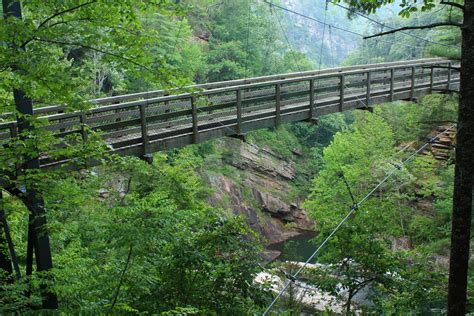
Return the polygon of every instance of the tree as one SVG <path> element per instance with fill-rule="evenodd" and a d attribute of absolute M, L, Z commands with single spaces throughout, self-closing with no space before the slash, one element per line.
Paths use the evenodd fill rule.
<path fill-rule="evenodd" d="M 425 238 L 427 230 L 436 231 L 444 222 L 417 223 L 416 218 L 427 219 L 422 213 L 417 215 L 417 209 L 413 207 L 413 202 L 416 198 L 414 188 L 435 199 L 441 197 L 443 192 L 435 184 L 439 183 L 439 178 L 433 174 L 435 169 L 439 167 L 431 157 L 420 157 L 405 166 L 387 183 L 361 205 L 346 223 L 329 242 L 323 254 L 318 257 L 318 262 L 327 264 L 326 266 L 309 272 L 308 279 L 323 290 L 330 292 L 345 301 L 346 314 L 350 314 L 354 298 L 361 292 L 374 303 L 373 309 L 379 312 L 392 311 L 398 313 L 415 312 L 424 312 L 429 309 L 430 304 L 437 304 L 442 300 L 444 293 L 442 283 L 445 275 L 442 269 L 436 269 L 428 258 L 430 253 L 413 242 L 414 249 L 393 249 L 399 240 L 417 241 L 418 236 Z M 365 195 L 387 171 L 393 169 L 392 163 L 397 163 L 395 157 L 395 138 L 390 125 L 382 118 L 381 109 L 376 109 L 375 114 L 356 113 L 356 121 L 347 129 L 336 134 L 330 145 L 324 149 L 323 166 L 313 183 L 313 189 L 309 198 L 305 204 L 316 224 L 316 230 L 320 232 L 317 240 L 321 242 L 348 212 L 352 205 Z M 389 112 L 388 117 L 395 116 L 400 113 Z M 431 166 L 431 172 L 427 172 L 427 166 Z M 441 234 L 434 239 L 445 237 Z M 367 305 L 361 309 L 371 309 Z M 422 179 L 423 174 L 430 178 Z M 416 137 L 416 132 L 411 136 Z"/>
<path fill-rule="evenodd" d="M 5 44 L 0 47 L 0 112 L 2 117 L 12 117 L 8 112 L 16 113 L 18 120 L 17 132 L 10 131 L 13 138 L 7 143 L 2 142 L 2 155 L 0 159 L 1 183 L 9 191 L 22 199 L 30 212 L 27 264 L 27 276 L 32 272 L 33 251 L 39 272 L 52 270 L 51 252 L 46 227 L 45 203 L 41 195 L 41 185 L 48 178 L 54 177 L 54 173 L 48 175 L 39 169 L 39 156 L 46 154 L 72 158 L 79 167 L 85 166 L 88 159 L 103 154 L 104 145 L 99 136 L 92 135 L 91 141 L 80 142 L 77 134 L 62 140 L 56 139 L 51 133 L 41 128 L 42 120 L 33 115 L 33 108 L 41 106 L 67 104 L 66 111 L 74 109 L 84 110 L 92 104 L 87 101 L 93 95 L 90 91 L 102 90 L 105 76 L 97 71 L 97 67 L 87 67 L 89 57 L 111 67 L 121 68 L 123 74 L 145 77 L 145 82 L 154 79 L 162 86 L 175 86 L 185 82 L 177 69 L 170 65 L 167 50 L 158 50 L 163 34 L 152 28 L 145 28 L 148 19 L 173 19 L 181 16 L 179 8 L 173 1 L 120 1 L 111 6 L 108 1 L 65 1 L 50 3 L 39 1 L 2 0 L 2 12 L 5 18 L 0 21 L 0 41 Z M 45 290 L 43 307 L 56 309 L 57 305 L 53 292 Z M 93 80 L 100 89 L 90 89 L 89 75 Z M 143 47 L 155 47 L 154 54 L 147 54 Z M 45 279 L 40 288 L 45 289 L 49 281 Z M 88 127 L 79 126 L 82 130 Z"/>
<path fill-rule="evenodd" d="M 351 194 L 356 198 L 361 197 L 374 180 L 374 175 L 384 171 L 386 167 L 384 160 L 392 155 L 394 144 L 392 133 L 389 126 L 375 115 L 371 114 L 365 117 L 359 114 L 357 122 L 350 127 L 354 130 L 347 130 L 336 134 L 333 141 L 324 151 L 323 162 L 324 166 L 313 183 L 313 190 L 304 206 L 310 211 L 311 216 L 316 222 L 316 228 L 319 232 L 318 240 L 326 237 L 341 218 L 341 213 L 346 213 L 348 208 L 356 202 L 351 200 Z M 325 274 L 329 280 L 324 288 L 336 294 L 337 290 L 335 284 L 339 283 L 347 290 L 346 305 L 346 312 L 350 312 L 353 298 L 361 289 L 371 284 L 386 283 L 388 278 L 385 274 L 393 269 L 394 261 L 388 247 L 389 234 L 382 233 L 379 227 L 384 227 L 385 232 L 392 230 L 398 226 L 392 215 L 396 210 L 387 200 L 393 201 L 393 196 L 385 190 L 381 194 L 383 199 L 372 199 L 357 212 L 351 220 L 350 225 L 339 232 L 337 236 L 328 246 L 328 251 L 318 260 L 332 264 L 331 273 Z M 349 185 L 351 192 L 347 193 Z"/>
<path fill-rule="evenodd" d="M 473 202 L 474 166 L 472 162 L 474 158 L 474 82 L 472 78 L 474 71 L 474 3 L 470 1 L 459 2 L 455 1 L 441 1 L 438 5 L 444 5 L 453 10 L 458 10 L 462 12 L 461 21 L 453 20 L 449 18 L 444 21 L 421 25 L 403 27 L 398 29 L 393 29 L 368 37 L 381 36 L 407 30 L 427 29 L 448 27 L 461 29 L 461 45 L 460 72 L 461 76 L 458 119 L 457 147 L 456 152 L 455 180 L 453 199 L 453 207 L 449 285 L 448 302 L 448 315 L 464 315 L 466 308 L 466 295 L 469 257 L 471 221 Z M 433 9 L 437 6 L 434 0 L 424 0 L 420 2 L 409 0 L 402 0 L 401 5 L 400 15 L 406 17 L 419 10 L 425 11 Z M 374 1 L 362 1 L 348 0 L 347 3 L 354 9 L 362 12 L 373 13 L 382 6 L 393 2 L 392 0 Z"/>

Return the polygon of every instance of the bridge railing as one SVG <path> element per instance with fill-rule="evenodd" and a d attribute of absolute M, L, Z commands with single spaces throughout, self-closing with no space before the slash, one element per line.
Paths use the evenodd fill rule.
<path fill-rule="evenodd" d="M 407 63 L 407 61 L 397 61 L 399 62 L 392 62 L 373 64 L 350 66 L 333 68 L 315 71 L 308 71 L 274 75 L 251 78 L 217 82 L 187 86 L 179 89 L 165 90 L 159 90 L 136 93 L 95 99 L 91 101 L 96 107 L 119 103 L 165 96 L 178 94 L 184 91 L 209 90 L 226 87 L 234 86 L 238 86 L 255 83 L 283 80 L 293 78 L 309 77 L 319 75 L 333 74 L 353 70 L 363 70 L 401 66 Z M 47 115 L 63 113 L 67 110 L 67 106 L 55 105 L 53 106 L 42 106 L 34 109 L 34 113 L 40 115 Z M 439 58 L 429 58 L 409 61 L 411 64 L 424 65 L 428 66 L 434 63 L 445 63 L 447 59 Z"/>
<path fill-rule="evenodd" d="M 322 72 L 307 72 L 296 75 L 260 77 L 240 85 L 235 82 L 208 84 L 209 89 L 205 90 L 194 89 L 194 91 L 175 95 L 151 97 L 143 100 L 144 94 L 137 94 L 120 97 L 108 98 L 106 102 L 120 102 L 116 104 L 104 105 L 85 112 L 61 113 L 45 116 L 49 123 L 45 127 L 59 138 L 74 133 L 79 133 L 86 140 L 88 129 L 100 132 L 103 138 L 118 152 L 125 154 L 143 155 L 154 151 L 183 146 L 192 143 L 196 143 L 217 137 L 242 134 L 257 128 L 275 126 L 284 123 L 311 119 L 321 115 L 356 108 L 364 108 L 376 103 L 398 100 L 408 100 L 429 93 L 436 88 L 448 88 L 452 85 L 456 85 L 459 79 L 458 73 L 448 68 L 451 64 L 450 60 L 436 59 L 424 60 L 401 63 L 389 63 L 365 66 L 361 68 L 354 67 L 333 69 Z M 17 122 L 0 123 L 0 142 L 6 143 L 17 135 Z M 43 164 L 52 164 L 57 163 L 45 157 Z"/>

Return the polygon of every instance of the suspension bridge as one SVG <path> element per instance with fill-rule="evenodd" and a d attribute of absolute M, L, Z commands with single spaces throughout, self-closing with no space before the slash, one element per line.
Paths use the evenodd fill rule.
<path fill-rule="evenodd" d="M 206 84 L 186 87 L 168 95 L 166 91 L 152 91 L 91 100 L 92 108 L 86 111 L 65 112 L 67 108 L 63 106 L 34 107 L 32 115 L 46 122 L 37 128 L 45 129 L 58 138 L 60 147 L 62 138 L 74 134 L 80 135 L 79 141 L 86 141 L 91 132 L 97 132 L 109 146 L 111 152 L 123 155 L 133 155 L 150 159 L 154 152 L 181 147 L 227 136 L 242 137 L 250 131 L 262 128 L 276 127 L 282 124 L 301 121 L 316 121 L 319 116 L 355 109 L 369 109 L 376 104 L 403 100 L 414 101 L 425 95 L 437 92 L 454 91 L 459 88 L 459 72 L 450 60 L 437 58 L 336 68 Z M 33 249 L 35 254 L 38 272 L 52 269 L 52 258 L 46 226 L 44 203 L 34 190 L 25 193 L 24 188 L 19 188 L 2 177 L 0 181 L 0 187 L 21 198 L 30 211 L 30 221 L 28 226 L 27 275 L 33 272 Z M 5 114 L 0 118 L 7 121 L 0 123 L 0 148 L 8 147 L 20 137 L 21 124 L 12 115 Z M 54 168 L 65 165 L 69 160 L 47 152 L 40 152 L 38 158 L 34 157 L 25 163 L 31 168 Z M 4 213 L 0 208 L 0 218 L 5 231 L 14 269 L 18 278 L 21 274 Z M 46 290 L 43 294 L 43 307 L 54 309 L 58 307 L 56 296 Z M 268 311 L 287 288 L 288 282 L 269 307 Z M 1 261 L 9 268 L 11 262 L 0 255 Z M 21 172 L 22 167 L 16 162 L 16 170 Z"/>
<path fill-rule="evenodd" d="M 42 128 L 51 131 L 58 138 L 78 132 L 85 141 L 90 131 L 98 132 L 113 152 L 123 155 L 150 156 L 153 152 L 177 148 L 226 136 L 241 136 L 250 131 L 262 128 L 276 127 L 281 124 L 302 121 L 314 121 L 320 116 L 355 109 L 369 109 L 375 104 L 404 100 L 413 101 L 422 96 L 436 92 L 456 90 L 459 86 L 459 74 L 449 60 L 436 58 L 335 68 L 318 71 L 311 71 L 189 86 L 167 96 L 164 91 L 154 91 L 124 95 L 92 100 L 93 107 L 89 110 L 64 113 L 64 106 L 39 107 L 34 109 L 35 115 L 48 121 Z M 0 144 L 7 144 L 18 135 L 18 121 L 12 120 L 0 124 Z M 61 165 L 68 160 L 52 159 L 46 154 L 40 157 L 40 167 L 45 168 Z"/>

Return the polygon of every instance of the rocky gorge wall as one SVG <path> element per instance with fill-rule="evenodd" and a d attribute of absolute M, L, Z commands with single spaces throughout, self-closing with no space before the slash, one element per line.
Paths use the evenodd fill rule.
<path fill-rule="evenodd" d="M 314 225 L 301 206 L 302 200 L 298 195 L 298 188 L 293 184 L 297 173 L 297 161 L 302 155 L 295 150 L 293 159 L 287 159 L 264 147 L 259 147 L 234 139 L 222 139 L 215 145 L 225 149 L 221 162 L 220 170 L 212 167 L 204 169 L 200 172 L 203 178 L 213 190 L 209 201 L 211 205 L 218 206 L 235 215 L 241 215 L 245 217 L 253 230 L 260 234 L 265 245 L 277 243 L 284 241 L 313 229 Z M 278 251 L 265 250 L 264 256 L 266 260 L 271 260 L 280 255 Z"/>

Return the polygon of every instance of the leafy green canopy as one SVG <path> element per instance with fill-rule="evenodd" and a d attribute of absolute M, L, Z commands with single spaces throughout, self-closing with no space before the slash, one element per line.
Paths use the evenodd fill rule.
<path fill-rule="evenodd" d="M 61 180 L 46 181 L 43 192 L 46 202 L 55 266 L 52 274 L 55 280 L 52 289 L 59 297 L 61 311 L 116 312 L 162 312 L 185 308 L 194 313 L 209 314 L 246 314 L 253 310 L 262 295 L 259 288 L 252 282 L 258 268 L 260 248 L 256 237 L 240 217 L 227 218 L 221 211 L 211 208 L 202 202 L 207 193 L 193 170 L 201 162 L 192 148 L 182 151 L 173 158 L 163 154 L 157 155 L 153 167 L 134 159 L 123 160 L 105 173 L 99 169 L 99 175 L 91 172 L 79 173 Z M 11 224 L 22 266 L 24 262 L 27 214 L 15 198 L 9 197 L 6 201 L 7 215 Z M 0 297 L 1 312 L 26 311 L 30 301 L 38 300 L 37 280 L 43 277 L 39 274 L 33 274 L 33 297 L 29 301 L 22 295 Z M 22 284 L 1 285 L 10 293 L 21 288 Z"/>
<path fill-rule="evenodd" d="M 126 0 L 112 1 L 104 0 L 80 1 L 76 0 L 58 1 L 47 1 L 26 0 L 21 2 L 23 7 L 23 20 L 11 17 L 6 20 L 0 19 L 0 41 L 6 44 L 0 46 L 0 110 L 12 109 L 12 89 L 20 89 L 37 103 L 49 105 L 66 104 L 75 108 L 84 106 L 83 101 L 93 97 L 98 97 L 97 90 L 105 89 L 104 84 L 112 85 L 118 78 L 143 78 L 144 82 L 154 82 L 150 87 L 170 87 L 181 85 L 191 78 L 189 73 L 193 68 L 189 66 L 190 46 L 185 43 L 191 32 L 185 21 L 179 22 L 184 13 L 182 6 L 176 5 L 174 1 L 136 1 Z M 144 85 L 140 90 L 147 90 Z"/>
<path fill-rule="evenodd" d="M 401 0 L 400 5 L 401 9 L 399 13 L 402 17 L 407 17 L 414 12 L 430 10 L 436 6 L 435 0 L 424 0 L 420 1 L 414 0 Z M 350 7 L 363 12 L 370 13 L 375 13 L 377 9 L 383 6 L 388 4 L 392 4 L 396 2 L 395 0 L 380 0 L 374 1 L 370 0 L 368 1 L 346 0 L 343 1 L 347 3 L 351 6 Z M 341 2 L 340 0 L 336 0 L 337 2 Z"/>
<path fill-rule="evenodd" d="M 190 20 L 196 33 L 209 35 L 208 41 L 204 47 L 206 68 L 199 76 L 199 81 L 220 81 L 272 74 L 311 69 L 315 67 L 302 52 L 292 50 L 286 42 L 278 21 L 283 17 L 277 12 L 270 11 L 269 6 L 259 2 L 243 0 L 227 1 L 213 1 L 190 1 L 193 6 L 190 16 Z"/>
<path fill-rule="evenodd" d="M 450 183 L 453 176 L 452 167 L 445 171 L 430 156 L 418 158 L 402 169 L 361 206 L 328 243 L 318 260 L 331 265 L 320 271 L 309 272 L 316 285 L 346 300 L 346 308 L 351 309 L 351 301 L 357 293 L 363 290 L 369 295 L 378 310 L 399 312 L 416 311 L 422 312 L 435 305 L 444 306 L 444 289 L 438 286 L 445 281 L 446 271 L 436 267 L 435 261 L 426 259 L 434 252 L 444 254 L 446 248 L 438 242 L 446 239 L 449 233 L 449 205 L 451 200 L 450 191 L 443 189 L 442 183 Z M 323 167 L 313 182 L 312 192 L 305 204 L 316 224 L 318 244 L 332 231 L 353 205 L 348 187 L 357 202 L 375 186 L 401 159 L 401 155 L 396 153 L 394 128 L 402 129 L 396 117 L 400 114 L 401 119 L 412 116 L 412 122 L 436 116 L 435 111 L 421 111 L 407 104 L 399 110 L 389 107 L 377 109 L 375 114 L 357 113 L 355 122 L 347 130 L 337 133 L 329 146 L 324 149 Z M 429 214 L 423 213 L 422 205 L 435 200 Z M 397 248 L 396 243 L 408 241 L 408 247 Z M 342 285 L 348 295 L 342 295 L 337 284 Z M 412 137 L 421 131 L 413 130 Z"/>
<path fill-rule="evenodd" d="M 0 21 L 0 55 L 0 121 L 11 121 L 13 117 L 3 113 L 16 111 L 13 96 L 14 89 L 23 90 L 32 101 L 34 107 L 49 105 L 66 105 L 66 111 L 90 108 L 90 98 L 126 92 L 176 87 L 190 82 L 200 61 L 200 48 L 189 40 L 191 30 L 184 16 L 185 8 L 174 1 L 109 1 L 105 0 L 79 1 L 27 1 L 22 1 L 23 19 L 11 17 Z M 30 171 L 15 178 L 17 165 L 29 158 L 47 154 L 54 159 L 70 158 L 72 163 L 84 167 L 89 159 L 104 160 L 107 149 L 100 137 L 84 126 L 90 136 L 84 143 L 79 134 L 68 135 L 65 139 L 58 139 L 47 129 L 39 128 L 47 122 L 39 117 L 25 117 L 35 129 L 12 138 L 7 145 L 3 140 L 10 129 L 2 129 L 2 154 L 0 158 L 0 175 L 2 181 L 33 184 L 54 175 L 37 172 L 33 175 Z M 60 172 L 54 176 L 62 177 Z"/>

